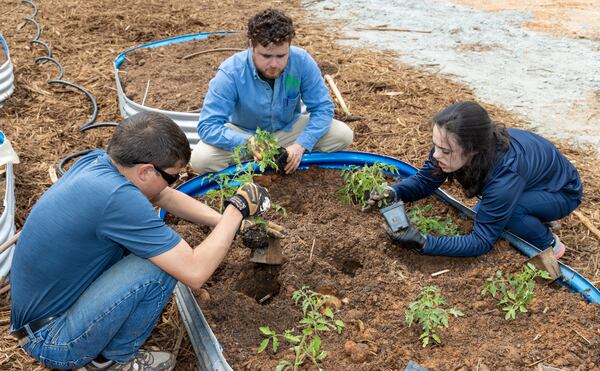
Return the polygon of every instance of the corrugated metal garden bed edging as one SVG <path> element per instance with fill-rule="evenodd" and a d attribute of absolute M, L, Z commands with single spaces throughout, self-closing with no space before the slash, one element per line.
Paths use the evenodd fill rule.
<path fill-rule="evenodd" d="M 6 59 L 0 66 L 0 108 L 3 105 L 5 100 L 13 93 L 14 89 L 14 81 L 13 68 L 10 57 L 8 46 L 5 40 L 0 33 L 0 43 L 2 47 L 2 51 Z"/>
<path fill-rule="evenodd" d="M 176 294 L 178 306 L 195 351 L 197 357 L 199 370 L 231 370 L 223 356 L 222 348 L 208 324 L 192 292 L 184 284 L 179 284 Z M 395 166 L 399 171 L 400 177 L 404 178 L 416 173 L 417 169 L 411 165 L 394 158 L 370 153 L 345 151 L 334 153 L 313 153 L 304 155 L 299 170 L 307 169 L 312 166 L 339 169 L 352 165 L 359 166 L 371 165 L 377 162 Z M 582 295 L 589 303 L 600 303 L 600 291 L 579 273 L 563 263 L 559 263 L 563 276 L 557 281 L 562 285 Z M 204 175 L 190 180 L 178 187 L 179 190 L 193 197 L 201 196 L 210 190 L 218 187 L 216 182 L 208 180 Z M 538 254 L 540 250 L 509 232 L 505 231 L 502 235 L 513 247 L 523 254 L 529 257 Z M 434 194 L 442 201 L 455 208 L 461 213 L 471 218 L 475 215 L 473 211 L 443 191 L 439 190 Z M 219 173 L 230 173 L 236 171 L 233 165 Z M 166 217 L 166 213 L 161 209 L 160 214 L 162 218 Z"/>
<path fill-rule="evenodd" d="M 189 142 L 192 147 L 200 140 L 196 129 L 199 117 L 199 113 L 195 113 L 164 110 L 143 105 L 134 101 L 127 97 L 125 93 L 119 77 L 119 69 L 126 60 L 127 54 L 139 49 L 146 48 L 153 48 L 165 46 L 172 44 L 203 40 L 214 34 L 234 34 L 236 32 L 220 31 L 208 32 L 184 35 L 160 40 L 136 46 L 129 49 L 119 54 L 114 60 L 115 78 L 118 93 L 119 105 L 122 117 L 125 118 L 140 112 L 158 112 L 166 115 L 178 124 L 184 132 Z"/>

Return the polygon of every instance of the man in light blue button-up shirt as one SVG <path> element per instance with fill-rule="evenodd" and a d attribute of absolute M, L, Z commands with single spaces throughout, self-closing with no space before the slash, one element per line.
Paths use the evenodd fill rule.
<path fill-rule="evenodd" d="M 316 62 L 305 50 L 290 45 L 294 34 L 292 20 L 280 11 L 267 9 L 250 18 L 248 26 L 249 48 L 232 56 L 222 63 L 209 85 L 202 109 L 197 129 L 201 140 L 192 152 L 191 166 L 201 174 L 208 172 L 221 170 L 230 165 L 233 150 L 238 146 L 252 140 L 257 128 L 273 133 L 280 145 L 286 149 L 288 156 L 285 172 L 290 173 L 296 170 L 305 151 L 316 151 L 330 152 L 345 149 L 353 141 L 353 132 L 346 124 L 333 119 L 333 106 L 329 93 Z M 302 102 L 306 107 L 306 113 L 301 112 Z"/>

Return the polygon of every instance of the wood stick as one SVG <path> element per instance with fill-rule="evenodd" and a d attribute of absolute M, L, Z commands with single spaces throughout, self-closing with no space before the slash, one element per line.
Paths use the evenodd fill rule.
<path fill-rule="evenodd" d="M 368 28 L 355 28 L 355 30 L 360 31 L 382 31 L 401 32 L 405 32 L 424 33 L 430 33 L 433 31 L 429 30 L 419 30 L 407 29 L 397 28 L 377 27 L 370 27 Z"/>
<path fill-rule="evenodd" d="M 324 77 L 330 86 L 335 96 L 343 111 L 346 115 L 350 116 L 350 112 L 344 100 L 331 75 L 325 74 Z"/>
<path fill-rule="evenodd" d="M 312 246 L 310 251 L 309 260 L 310 262 L 311 260 L 313 255 L 313 251 L 315 246 L 316 238 L 313 238 L 313 241 Z"/>
<path fill-rule="evenodd" d="M 431 277 L 435 277 L 442 274 L 446 273 L 450 271 L 450 269 L 444 269 L 444 270 L 436 272 L 431 274 Z"/>
<path fill-rule="evenodd" d="M 546 356 L 548 357 L 545 357 L 539 360 L 534 362 L 527 365 L 525 366 L 527 367 L 531 367 L 535 365 L 544 361 L 550 357 L 551 356 Z"/>
<path fill-rule="evenodd" d="M 578 211 L 573 211 L 573 214 L 577 216 L 584 225 L 599 239 L 600 239 L 600 230 L 594 226 L 592 222 L 585 216 Z"/>
<path fill-rule="evenodd" d="M 577 330 L 573 329 L 574 332 L 584 340 L 589 344 L 587 345 L 592 345 L 592 343 L 580 333 Z"/>
<path fill-rule="evenodd" d="M 18 232 L 14 234 L 14 235 L 1 245 L 0 246 L 0 253 L 4 252 L 6 250 L 16 242 L 19 237 L 21 233 L 21 231 Z"/>
<path fill-rule="evenodd" d="M 142 101 L 141 105 L 143 106 L 145 104 L 145 100 L 146 100 L 149 88 L 150 83 L 150 79 L 148 80 L 147 81 L 146 87 L 145 91 Z"/>

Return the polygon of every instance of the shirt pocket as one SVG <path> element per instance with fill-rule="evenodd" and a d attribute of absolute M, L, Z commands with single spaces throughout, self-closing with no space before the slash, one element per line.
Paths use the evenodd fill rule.
<path fill-rule="evenodd" d="M 300 95 L 299 91 L 292 92 L 288 92 L 283 103 L 282 122 L 289 123 L 294 117 L 296 110 L 300 113 Z"/>

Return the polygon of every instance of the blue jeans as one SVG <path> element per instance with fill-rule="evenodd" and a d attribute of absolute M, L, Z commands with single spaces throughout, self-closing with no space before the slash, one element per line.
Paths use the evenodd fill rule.
<path fill-rule="evenodd" d="M 46 326 L 29 336 L 29 341 L 23 345 L 23 349 L 46 367 L 62 369 L 76 368 L 88 363 L 100 353 L 108 359 L 123 363 L 130 361 L 149 336 L 156 325 L 158 319 L 173 291 L 176 283 L 175 279 L 148 260 L 130 254 L 119 261 L 103 273 L 66 312 Z"/>
<path fill-rule="evenodd" d="M 553 238 L 552 232 L 545 223 L 563 218 L 568 215 L 580 205 L 581 201 L 581 194 L 575 194 L 563 192 L 532 191 L 522 193 L 516 204 L 512 214 L 505 228 L 514 234 L 542 250 L 546 249 L 552 244 Z M 473 208 L 477 213 L 479 203 Z"/>

